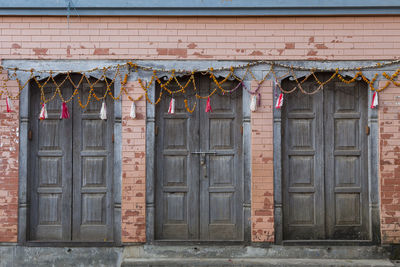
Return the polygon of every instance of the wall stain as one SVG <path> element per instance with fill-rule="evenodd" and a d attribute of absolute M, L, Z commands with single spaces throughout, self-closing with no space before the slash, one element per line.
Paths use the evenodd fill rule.
<path fill-rule="evenodd" d="M 66 50 L 67 56 L 68 57 L 72 57 L 71 54 L 71 47 L 72 46 L 68 45 Z"/>
<path fill-rule="evenodd" d="M 331 43 L 343 43 L 343 41 L 338 39 L 337 38 L 336 36 L 335 39 L 332 40 Z"/>
<path fill-rule="evenodd" d="M 285 43 L 285 49 L 295 49 L 295 43 L 291 42 L 289 43 Z"/>
<path fill-rule="evenodd" d="M 187 56 L 187 49 L 181 48 L 157 48 L 157 51 L 158 55 L 169 55 L 176 56 L 184 58 L 188 57 Z"/>
<path fill-rule="evenodd" d="M 193 49 L 197 47 L 197 44 L 193 43 L 191 43 L 186 46 L 190 49 Z"/>
<path fill-rule="evenodd" d="M 318 49 L 328 49 L 328 47 L 324 44 L 315 44 L 315 47 Z"/>
<path fill-rule="evenodd" d="M 316 56 L 318 52 L 316 50 L 312 49 L 310 49 L 307 54 L 307 56 Z"/>
<path fill-rule="evenodd" d="M 32 49 L 35 54 L 35 55 L 39 56 L 40 55 L 46 55 L 48 50 L 49 49 L 43 48 L 34 48 Z"/>
<path fill-rule="evenodd" d="M 264 55 L 261 51 L 255 50 L 253 52 L 248 55 L 253 56 L 260 56 Z"/>
<path fill-rule="evenodd" d="M 191 55 L 194 55 L 198 57 L 199 58 L 212 58 L 214 57 L 210 55 L 202 54 L 204 53 L 204 49 L 201 53 L 197 52 L 195 52 Z"/>
<path fill-rule="evenodd" d="M 109 55 L 109 48 L 95 48 L 93 55 Z"/>

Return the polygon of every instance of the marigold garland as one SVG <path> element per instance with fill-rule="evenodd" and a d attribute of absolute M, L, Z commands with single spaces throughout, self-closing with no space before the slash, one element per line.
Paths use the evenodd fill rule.
<path fill-rule="evenodd" d="M 299 66 L 290 66 L 280 63 L 264 61 L 258 61 L 236 66 L 226 67 L 215 69 L 211 67 L 204 71 L 198 70 L 168 70 L 142 66 L 132 62 L 128 62 L 125 64 L 101 68 L 96 68 L 84 71 L 63 71 L 65 77 L 58 83 L 55 77 L 60 71 L 51 70 L 47 71 L 37 71 L 33 69 L 5 68 L 0 65 L 0 72 L 7 70 L 11 73 L 0 81 L 0 96 L 4 95 L 10 99 L 15 100 L 19 99 L 23 89 L 27 87 L 30 80 L 36 83 L 41 93 L 41 103 L 42 105 L 54 100 L 58 96 L 62 103 L 69 103 L 74 97 L 78 97 L 78 102 L 81 108 L 85 108 L 89 105 L 90 101 L 102 101 L 109 96 L 115 101 L 120 100 L 123 94 L 127 95 L 128 100 L 134 102 L 140 100 L 144 97 L 149 104 L 155 105 L 161 102 L 164 91 L 172 96 L 177 94 L 181 94 L 185 96 L 190 85 L 192 85 L 195 93 L 195 97 L 199 99 L 209 99 L 219 90 L 223 95 L 232 93 L 240 87 L 247 91 L 251 94 L 260 96 L 260 89 L 262 85 L 268 78 L 275 80 L 280 91 L 285 94 L 291 93 L 298 89 L 305 94 L 315 94 L 336 77 L 343 83 L 350 84 L 360 79 L 367 83 L 371 91 L 380 92 L 384 90 L 391 84 L 400 87 L 400 82 L 396 80 L 400 73 L 400 68 L 395 71 L 392 75 L 383 72 L 381 76 L 387 80 L 385 84 L 380 88 L 374 86 L 379 76 L 377 72 L 370 81 L 363 73 L 363 70 L 383 67 L 400 63 L 400 59 L 391 62 L 383 63 L 355 68 L 330 69 L 324 71 L 331 71 L 332 75 L 325 81 L 320 81 L 315 73 L 322 70 L 314 68 L 311 69 Z M 148 84 L 138 77 L 138 82 L 143 91 L 142 95 L 135 99 L 130 96 L 126 87 L 130 73 L 134 72 L 138 73 L 139 70 L 146 71 L 151 71 L 152 75 Z M 215 88 L 207 95 L 200 95 L 197 89 L 195 76 L 196 72 L 204 75 L 208 75 L 215 85 Z M 260 81 L 257 80 L 251 68 L 260 64 L 270 64 L 270 68 Z M 289 76 L 293 77 L 296 86 L 289 90 L 284 90 L 278 81 Z M 311 77 L 313 77 L 315 81 L 318 85 L 314 91 L 308 93 L 301 85 Z M 161 89 L 157 99 L 153 102 L 149 97 L 149 89 L 152 87 L 153 83 L 157 83 Z M 63 96 L 61 87 L 68 81 L 74 89 L 72 95 L 67 99 Z M 85 104 L 82 101 L 79 88 L 84 82 L 88 84 L 89 91 Z M 8 88 L 8 82 L 13 80 L 17 81 L 19 90 L 15 96 L 11 95 Z M 18 71 L 30 72 L 29 78 L 23 85 L 16 75 Z M 243 82 L 250 78 L 257 82 L 257 88 L 252 91 L 247 88 Z M 231 89 L 224 89 L 222 85 L 230 79 L 240 82 Z M 94 88 L 100 82 L 104 82 L 106 87 L 104 94 L 97 94 Z M 112 86 L 116 84 L 117 77 L 120 81 L 121 89 L 118 95 L 113 94 Z M 54 85 L 55 89 L 50 96 L 46 97 L 44 88 L 50 84 Z M 288 71 L 283 75 L 278 77 L 275 71 L 275 67 L 286 68 Z M 357 70 L 354 76 L 348 78 L 342 75 L 341 71 Z M 309 71 L 310 73 L 301 79 L 297 78 L 295 72 L 296 70 L 301 71 Z M 184 100 L 186 110 L 191 114 L 196 108 L 196 102 L 191 109 L 188 105 L 187 96 Z M 50 75 L 40 82 L 34 73 L 47 73 Z M 101 77 L 95 80 L 91 77 L 90 73 L 95 71 L 101 71 Z M 218 71 L 229 71 L 225 77 L 218 79 L 215 73 Z M 181 82 L 178 78 L 177 74 L 188 75 L 187 81 Z M 158 73 L 162 73 L 163 77 L 167 72 L 169 77 L 166 81 L 162 81 Z M 79 82 L 75 83 L 71 76 L 76 74 L 80 74 Z M 245 69 L 244 74 L 240 77 L 234 72 L 239 69 Z M 106 73 L 113 70 L 115 75 L 109 80 Z M 171 86 L 179 88 L 175 90 L 171 89 Z"/>

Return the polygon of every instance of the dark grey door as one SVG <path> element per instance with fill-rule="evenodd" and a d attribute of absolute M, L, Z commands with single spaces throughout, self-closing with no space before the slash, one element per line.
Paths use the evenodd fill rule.
<path fill-rule="evenodd" d="M 103 121 L 99 117 L 101 102 L 91 101 L 85 109 L 79 108 L 78 97 L 68 103 L 71 119 L 60 119 L 61 102 L 57 96 L 47 104 L 48 119 L 39 121 L 40 105 L 40 91 L 33 82 L 31 90 L 30 128 L 32 137 L 30 141 L 30 169 L 29 176 L 30 220 L 29 239 L 33 241 L 93 241 L 104 242 L 113 240 L 113 209 L 112 200 L 113 146 L 112 142 L 113 126 L 113 101 L 107 100 L 107 120 Z M 84 83 L 80 90 L 80 99 L 85 105 L 90 89 L 89 83 Z M 73 88 L 68 82 L 61 89 L 63 96 L 67 99 L 73 94 Z M 105 84 L 100 82 L 92 87 L 99 96 L 105 94 Z M 49 84 L 44 87 L 46 99 L 55 94 L 55 86 Z M 80 76 L 74 76 L 76 84 Z"/>
<path fill-rule="evenodd" d="M 283 204 L 284 240 L 322 240 L 326 239 L 347 240 L 364 240 L 369 239 L 368 229 L 369 225 L 368 200 L 367 153 L 367 88 L 364 83 L 360 82 L 348 85 L 335 81 L 316 94 L 307 95 L 297 91 L 286 96 L 284 109 L 282 114 L 283 120 L 282 126 L 283 170 Z M 316 82 L 305 82 L 303 88 L 310 92 L 316 89 Z M 282 85 L 288 88 L 293 88 L 294 83 L 287 81 Z M 321 75 L 319 79 L 330 77 Z"/>
<path fill-rule="evenodd" d="M 216 94 L 211 98 L 213 113 L 205 113 L 206 99 L 196 99 L 193 87 L 187 89 L 185 97 L 180 94 L 175 96 L 176 102 L 176 114 L 167 113 L 170 98 L 165 98 L 157 107 L 156 168 L 156 239 L 161 240 L 226 241 L 236 241 L 243 240 L 243 185 L 242 162 L 242 112 L 241 95 L 238 90 L 231 95 L 222 95 Z M 215 89 L 208 77 L 198 76 L 196 80 L 198 94 L 207 95 Z M 189 107 L 197 106 L 194 112 L 190 114 L 186 111 L 184 101 L 186 96 Z M 235 87 L 231 81 L 223 85 L 226 89 Z"/>

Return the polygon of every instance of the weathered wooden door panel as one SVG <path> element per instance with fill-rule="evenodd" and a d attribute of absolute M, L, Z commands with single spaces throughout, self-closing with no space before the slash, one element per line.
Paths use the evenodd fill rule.
<path fill-rule="evenodd" d="M 73 229 L 72 227 L 73 240 L 80 241 L 112 241 L 113 210 L 112 199 L 112 183 L 113 145 L 112 140 L 114 119 L 113 110 L 113 102 L 111 98 L 107 98 L 106 102 L 107 112 L 107 120 L 100 120 L 99 113 L 102 103 L 101 101 L 91 101 L 85 109 L 80 108 L 78 101 L 74 102 L 73 122 L 74 134 L 73 151 L 73 212 Z M 105 94 L 106 86 L 102 81 L 93 86 L 94 91 L 99 97 Z M 81 92 L 83 104 L 87 100 L 90 89 L 89 85 L 84 83 Z"/>
<path fill-rule="evenodd" d="M 40 105 L 40 90 L 32 83 L 31 96 L 30 128 L 32 132 L 32 137 L 30 149 L 30 204 L 30 240 L 47 241 L 112 241 L 112 207 L 111 203 L 112 187 L 112 170 L 113 150 L 111 140 L 113 128 L 113 114 L 112 101 L 108 101 L 108 120 L 104 121 L 99 119 L 99 114 L 101 102 L 91 102 L 85 111 L 80 108 L 76 98 L 67 104 L 71 115 L 70 119 L 60 119 L 61 107 L 61 102 L 57 96 L 47 104 L 48 118 L 39 122 Z M 68 99 L 73 93 L 73 88 L 68 82 L 60 88 L 64 98 Z M 49 85 L 45 87 L 45 97 L 49 99 L 55 94 L 55 86 Z M 85 103 L 89 89 L 88 85 L 84 84 L 81 99 Z M 95 89 L 98 94 L 105 90 L 104 84 L 98 83 Z M 73 77 L 77 84 L 80 77 Z M 61 81 L 61 77 L 56 80 Z"/>
<path fill-rule="evenodd" d="M 187 113 L 184 104 L 184 98 L 181 94 L 174 96 L 176 103 L 176 114 L 167 114 L 170 97 L 165 99 L 157 106 L 157 124 L 159 128 L 157 138 L 156 150 L 157 155 L 156 204 L 156 239 L 181 240 L 243 240 L 243 205 L 242 201 L 243 181 L 242 177 L 241 156 L 242 139 L 240 130 L 241 122 L 241 101 L 240 94 L 229 96 L 215 95 L 211 98 L 213 113 L 205 113 L 206 100 L 195 99 L 193 88 L 186 89 L 191 95 L 187 96 L 189 108 L 198 105 L 193 113 Z M 199 95 L 207 95 L 215 88 L 210 88 L 210 81 L 206 78 L 197 77 L 198 90 Z M 229 88 L 233 88 L 233 83 L 227 82 L 225 86 Z"/>
<path fill-rule="evenodd" d="M 206 101 L 201 101 L 199 106 L 201 131 L 200 132 L 200 150 L 206 152 L 210 153 L 205 155 L 205 164 L 200 163 L 201 166 L 200 171 L 200 235 L 200 240 L 243 240 L 243 198 L 242 194 L 243 190 L 242 157 L 242 136 L 241 132 L 242 118 L 242 112 L 241 91 L 237 90 L 232 94 L 223 95 L 217 91 L 211 99 L 211 104 L 214 112 L 208 113 L 204 112 L 206 107 Z M 210 79 L 201 79 L 201 91 L 202 95 L 208 95 L 214 90 L 213 83 Z M 222 85 L 228 90 L 235 87 L 235 83 L 228 81 Z"/>
<path fill-rule="evenodd" d="M 40 240 L 44 239 L 58 241 L 72 238 L 69 230 L 71 226 L 70 218 L 71 214 L 71 186 L 70 181 L 72 177 L 72 173 L 67 171 L 72 168 L 71 158 L 72 154 L 71 131 L 68 130 L 72 127 L 71 121 L 65 120 L 60 121 L 60 111 L 61 103 L 57 98 L 53 101 L 47 104 L 48 119 L 44 120 L 39 120 L 40 108 L 40 90 L 33 84 L 31 92 L 32 103 L 37 105 L 31 105 L 30 113 L 30 117 L 32 136 L 32 144 L 30 152 L 31 157 L 30 164 L 31 170 L 28 174 L 31 188 L 30 195 L 31 199 L 30 216 L 30 226 L 31 224 L 30 237 L 31 240 Z M 50 98 L 55 92 L 54 86 L 44 86 L 45 98 Z M 66 87 L 61 87 L 66 96 L 70 96 L 73 92 Z"/>
<path fill-rule="evenodd" d="M 313 95 L 305 95 L 298 90 L 296 92 L 286 96 L 285 105 L 283 112 L 284 121 L 283 126 L 283 186 L 284 190 L 283 194 L 284 206 L 284 239 L 319 239 L 324 238 L 324 225 L 325 221 L 323 216 L 324 206 L 320 204 L 324 202 L 324 181 L 318 177 L 323 177 L 323 116 L 323 96 L 321 92 Z M 306 91 L 312 91 L 313 87 L 313 83 L 307 82 L 302 86 Z"/>
<path fill-rule="evenodd" d="M 367 153 L 367 142 L 365 130 L 367 123 L 367 90 L 362 83 L 348 85 L 338 82 L 333 82 L 331 86 L 326 86 L 324 90 L 312 95 L 306 95 L 298 91 L 286 97 L 286 102 L 283 112 L 283 165 L 284 239 L 289 240 L 347 239 L 352 240 L 359 240 L 368 239 L 368 204 Z M 305 83 L 303 88 L 312 91 L 316 89 L 315 82 Z M 292 88 L 293 84 L 288 81 L 287 88 Z"/>
<path fill-rule="evenodd" d="M 325 92 L 324 99 L 326 111 L 325 114 L 325 132 L 330 133 L 325 135 L 325 165 L 326 193 L 327 237 L 331 239 L 342 239 L 359 240 L 368 239 L 368 228 L 369 224 L 368 215 L 368 198 L 367 159 L 367 136 L 365 130 L 367 123 L 367 88 L 361 83 L 347 85 L 338 82 L 327 88 Z"/>
<path fill-rule="evenodd" d="M 171 100 L 170 96 L 163 99 L 157 106 L 156 118 L 158 133 L 156 139 L 156 173 L 157 177 L 156 184 L 156 239 L 163 240 L 188 240 L 197 239 L 199 234 L 198 226 L 199 224 L 199 197 L 196 191 L 198 187 L 198 180 L 196 179 L 199 170 L 198 161 L 199 155 L 190 152 L 199 150 L 199 141 L 198 134 L 199 130 L 198 117 L 198 112 L 188 113 L 185 108 L 184 103 L 184 97 L 180 94 L 174 95 L 175 103 L 175 114 L 168 114 L 168 108 Z M 196 100 L 192 93 L 188 101 L 191 107 Z M 178 86 L 171 86 L 170 89 L 174 91 L 179 90 Z M 187 88 L 187 92 L 193 92 L 193 86 Z M 180 81 L 185 84 L 188 79 L 184 79 Z"/>

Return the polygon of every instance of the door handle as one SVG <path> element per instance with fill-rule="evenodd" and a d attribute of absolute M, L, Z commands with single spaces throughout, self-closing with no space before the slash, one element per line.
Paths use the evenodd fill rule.
<path fill-rule="evenodd" d="M 206 161 L 206 157 L 205 153 L 200 153 L 200 165 L 203 166 L 207 163 L 204 161 Z"/>
<path fill-rule="evenodd" d="M 200 156 L 201 160 L 200 158 L 200 163 L 203 169 L 203 175 L 204 179 L 207 179 L 207 170 L 206 157 L 206 153 L 202 153 Z"/>
<path fill-rule="evenodd" d="M 206 154 L 217 154 L 217 152 L 213 151 L 204 152 L 202 151 L 194 151 L 196 152 L 191 152 L 191 154 L 199 154 L 200 156 L 200 166 L 202 166 L 203 172 L 203 176 L 206 180 L 208 178 L 207 169 L 206 158 Z"/>
<path fill-rule="evenodd" d="M 199 153 L 200 155 L 200 166 L 202 167 L 203 171 L 203 175 L 204 179 L 207 179 L 207 172 L 206 157 L 206 153 Z"/>

